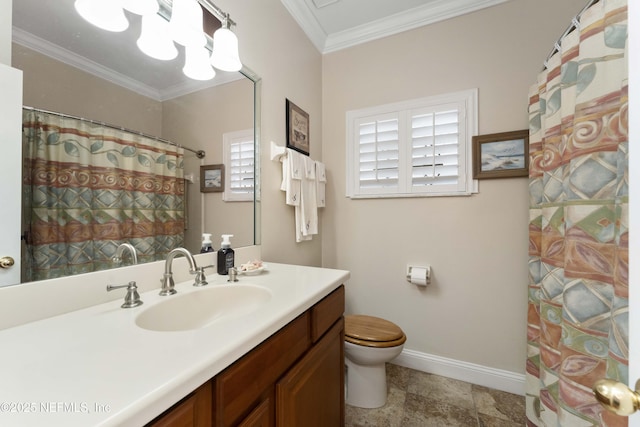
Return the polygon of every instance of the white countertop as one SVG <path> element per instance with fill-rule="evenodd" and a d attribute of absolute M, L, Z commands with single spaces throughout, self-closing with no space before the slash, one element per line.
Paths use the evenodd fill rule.
<path fill-rule="evenodd" d="M 204 328 L 188 331 L 158 332 L 142 329 L 135 324 L 135 317 L 141 312 L 158 302 L 173 298 L 158 296 L 158 289 L 140 294 L 144 305 L 130 309 L 121 309 L 122 299 L 0 331 L 0 426 L 131 426 L 144 425 L 291 321 L 349 278 L 348 271 L 269 263 L 266 272 L 256 276 L 239 276 L 239 283 L 263 286 L 272 292 L 271 299 L 252 313 L 233 319 L 222 319 Z M 192 281 L 176 284 L 177 293 L 197 292 L 218 285 L 226 285 L 227 277 L 212 274 L 208 277 L 209 285 L 202 288 L 191 287 Z"/>

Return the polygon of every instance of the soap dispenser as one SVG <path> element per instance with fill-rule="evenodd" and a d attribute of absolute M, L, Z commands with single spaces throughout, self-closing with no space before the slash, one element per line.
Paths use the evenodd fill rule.
<path fill-rule="evenodd" d="M 229 239 L 232 235 L 225 234 L 221 236 L 222 238 L 221 247 L 218 251 L 217 258 L 217 270 L 218 274 L 223 275 L 228 275 L 228 270 L 234 267 L 234 251 L 231 247 Z"/>
<path fill-rule="evenodd" d="M 202 243 L 200 253 L 214 252 L 211 239 L 211 234 L 207 233 L 203 233 L 202 236 Z"/>

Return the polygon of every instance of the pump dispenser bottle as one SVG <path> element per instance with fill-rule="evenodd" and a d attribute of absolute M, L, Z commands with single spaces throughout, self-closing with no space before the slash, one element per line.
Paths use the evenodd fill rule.
<path fill-rule="evenodd" d="M 200 253 L 214 252 L 211 239 L 211 234 L 207 233 L 203 233 L 202 236 L 202 242 L 201 249 Z"/>
<path fill-rule="evenodd" d="M 223 275 L 228 275 L 228 270 L 234 267 L 234 251 L 231 247 L 230 240 L 228 239 L 234 235 L 225 235 L 220 236 L 222 237 L 221 247 L 218 251 L 217 256 L 217 270 L 218 274 Z"/>

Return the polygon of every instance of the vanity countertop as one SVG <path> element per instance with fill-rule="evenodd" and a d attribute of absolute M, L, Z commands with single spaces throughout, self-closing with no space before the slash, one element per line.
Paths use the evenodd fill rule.
<path fill-rule="evenodd" d="M 349 271 L 269 263 L 265 273 L 254 276 L 239 275 L 239 283 L 267 287 L 272 295 L 269 301 L 250 314 L 230 319 L 221 319 L 203 328 L 185 331 L 159 332 L 142 329 L 135 324 L 135 317 L 149 307 L 173 296 L 163 297 L 158 295 L 158 289 L 140 294 L 144 304 L 133 309 L 121 309 L 122 299 L 0 331 L 0 340 L 3 344 L 0 353 L 0 425 L 15 426 L 87 426 L 144 425 L 294 319 L 348 279 Z M 177 293 L 197 292 L 214 286 L 225 285 L 227 277 L 213 274 L 208 277 L 209 285 L 200 289 L 191 286 L 192 281 L 176 284 Z"/>

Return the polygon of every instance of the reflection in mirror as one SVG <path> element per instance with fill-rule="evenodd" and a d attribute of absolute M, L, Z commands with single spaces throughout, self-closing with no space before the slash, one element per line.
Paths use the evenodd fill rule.
<path fill-rule="evenodd" d="M 254 102 L 259 93 L 259 79 L 245 67 L 241 74 L 218 71 L 215 80 L 199 84 L 183 79 L 180 59 L 171 64 L 149 58 L 142 54 L 134 61 L 135 41 L 131 51 L 119 40 L 110 40 L 115 35 L 95 28 L 78 20 L 73 11 L 73 0 L 15 0 L 13 5 L 14 41 L 12 48 L 12 66 L 24 71 L 24 104 L 31 107 L 90 119 L 170 141 L 185 148 L 183 160 L 185 179 L 182 183 L 185 205 L 182 245 L 194 253 L 199 252 L 202 232 L 212 233 L 214 249 L 218 248 L 220 234 L 235 234 L 232 243 L 235 248 L 258 243 L 256 216 L 259 212 L 254 201 L 236 201 L 226 193 L 200 193 L 199 170 L 201 165 L 225 164 L 225 170 L 232 170 L 230 157 L 225 160 L 223 142 L 226 136 L 242 131 L 255 135 L 259 122 L 258 104 Z M 135 246 L 140 262 L 153 260 L 152 252 L 133 237 L 121 235 L 116 239 L 104 239 L 104 268 L 119 266 L 111 260 L 119 244 L 129 243 Z M 133 159 L 142 161 L 157 157 L 146 156 L 137 146 Z M 115 65 L 111 68 L 97 64 L 96 58 L 109 58 Z M 73 152 L 73 143 L 54 145 L 65 154 L 65 147 Z M 81 250 L 80 255 L 93 264 L 93 253 Z M 192 151 L 205 150 L 207 156 L 200 160 Z M 139 81 L 141 69 L 150 78 L 144 82 Z M 136 78 L 126 77 L 127 67 L 137 74 Z M 102 147 L 103 161 L 114 167 Z M 54 250 L 45 255 L 51 260 L 57 256 Z M 94 58 L 87 58 L 87 45 L 94 54 Z M 102 210 L 101 221 L 108 217 L 107 210 Z M 130 264 L 130 257 L 125 256 L 122 265 Z M 120 148 L 119 155 L 133 153 Z M 184 55 L 183 48 L 178 45 L 179 57 Z M 160 151 L 175 147 L 163 144 Z M 23 281 L 41 278 L 24 276 Z M 136 25 L 128 14 L 134 33 Z M 95 138 L 87 147 L 91 151 Z M 257 165 L 250 164 L 252 174 Z M 94 151 L 100 151 L 97 145 L 93 145 Z M 260 186 L 256 176 L 255 187 Z M 245 158 L 244 170 L 248 167 Z M 71 49 L 81 52 L 80 56 Z"/>

